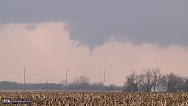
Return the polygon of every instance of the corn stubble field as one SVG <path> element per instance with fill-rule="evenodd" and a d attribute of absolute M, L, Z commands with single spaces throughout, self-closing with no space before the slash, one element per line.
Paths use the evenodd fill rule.
<path fill-rule="evenodd" d="M 153 106 L 188 106 L 188 93 L 167 93 L 169 92 L 157 93 L 135 92 L 76 92 L 54 91 L 0 91 L 0 99 L 2 100 L 6 99 L 19 100 L 31 100 L 33 104 L 4 104 L 0 103 L 1 106 L 30 106 L 28 105 L 35 106 Z"/>

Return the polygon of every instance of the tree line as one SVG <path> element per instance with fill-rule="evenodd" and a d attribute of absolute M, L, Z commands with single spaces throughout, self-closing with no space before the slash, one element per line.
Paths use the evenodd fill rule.
<path fill-rule="evenodd" d="M 127 91 L 131 91 L 135 92 L 136 91 L 153 92 L 162 92 L 166 91 L 169 92 L 173 92 L 188 91 L 188 78 L 184 77 L 182 77 L 173 73 L 168 74 L 164 75 L 162 74 L 160 69 L 158 67 L 154 68 L 149 68 L 141 70 L 140 73 L 137 73 L 134 71 L 133 70 L 131 74 L 126 76 L 124 86 L 125 86 L 124 90 Z"/>
<path fill-rule="evenodd" d="M 0 81 L 0 90 L 94 90 L 119 91 L 125 91 L 138 92 L 136 91 L 145 92 L 173 92 L 188 91 L 188 78 L 177 75 L 173 73 L 163 75 L 161 71 L 158 67 L 154 68 L 147 68 L 140 71 L 140 73 L 137 73 L 134 71 L 130 74 L 125 77 L 124 86 L 117 86 L 113 84 L 109 85 L 104 85 L 104 83 L 103 82 L 99 82 L 91 83 L 89 78 L 86 76 L 84 76 L 82 75 L 77 78 L 75 78 L 72 82 L 67 84 L 65 80 L 64 80 L 57 84 L 58 83 L 38 83 L 30 84 L 26 83 L 26 84 L 21 83 L 4 81 Z"/>
<path fill-rule="evenodd" d="M 58 83 L 38 83 L 30 84 L 26 83 L 26 84 L 14 82 L 6 81 L 0 81 L 0 90 L 96 90 L 101 91 L 106 90 L 111 91 L 115 90 L 113 91 L 121 90 L 122 92 L 123 88 L 122 86 L 117 86 L 113 84 L 106 86 L 108 85 L 105 85 L 101 82 L 99 82 L 91 83 L 89 78 L 86 76 L 80 75 L 82 76 L 78 76 L 80 77 L 74 79 L 71 83 L 67 84 L 67 87 L 66 85 L 66 81 L 64 80 L 57 84 Z"/>

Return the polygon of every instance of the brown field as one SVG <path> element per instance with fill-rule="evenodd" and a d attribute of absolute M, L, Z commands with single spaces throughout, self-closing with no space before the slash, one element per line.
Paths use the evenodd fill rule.
<path fill-rule="evenodd" d="M 7 99 L 18 100 L 31 100 L 32 102 L 31 106 L 188 106 L 188 93 L 143 93 L 139 92 L 135 93 L 131 92 L 78 92 L 52 91 L 0 91 L 0 97 L 1 101 Z M 0 104 L 0 106 L 17 106 L 15 105 L 22 106 L 29 106 L 29 104 L 2 104 L 2 101 Z"/>

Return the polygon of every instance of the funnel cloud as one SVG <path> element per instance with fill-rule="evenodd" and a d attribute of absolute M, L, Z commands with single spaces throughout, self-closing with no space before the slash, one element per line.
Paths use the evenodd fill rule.
<path fill-rule="evenodd" d="M 43 1 L 39 1 L 35 0 L 29 1 L 22 0 L 16 1 L 5 0 L 0 2 L 0 24 L 9 23 L 27 23 L 50 22 L 64 22 L 70 30 L 70 35 L 71 39 L 77 40 L 84 44 L 88 45 L 91 48 L 104 44 L 109 38 L 113 36 L 117 39 L 124 41 L 130 41 L 134 43 L 139 45 L 145 43 L 156 43 L 162 46 L 168 46 L 173 44 L 184 45 L 188 46 L 188 29 L 187 31 L 188 25 L 188 0 L 160 0 L 154 1 L 148 0 L 138 1 L 140 0 L 128 1 L 123 1 L 105 0 L 101 1 L 97 0 L 93 1 L 71 1 L 73 0 L 65 1 L 59 0 L 55 1 L 47 0 Z"/>
<path fill-rule="evenodd" d="M 103 71 L 106 70 L 106 79 L 105 84 L 112 84 L 123 85 L 126 75 L 130 74 L 133 70 L 138 72 L 144 68 L 148 68 L 159 67 L 163 74 L 172 72 L 184 76 L 188 76 L 187 72 L 188 68 L 188 0 L 126 0 L 122 1 L 106 0 L 95 0 L 91 1 L 85 0 L 79 1 L 67 0 L 58 0 L 54 1 L 50 0 L 32 0 L 28 1 L 24 0 L 1 0 L 0 4 L 0 80 L 2 81 L 6 80 L 10 81 L 23 82 L 23 68 L 26 67 L 26 83 L 35 83 L 46 82 L 46 81 L 58 83 L 65 79 L 66 69 L 68 69 L 68 82 L 71 82 L 73 79 L 82 75 L 89 77 L 93 83 L 103 81 Z"/>

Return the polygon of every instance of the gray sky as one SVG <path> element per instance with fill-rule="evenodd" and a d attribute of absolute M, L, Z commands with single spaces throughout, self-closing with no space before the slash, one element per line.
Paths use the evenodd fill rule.
<path fill-rule="evenodd" d="M 188 76 L 187 70 L 188 70 L 188 0 L 103 0 L 95 0 L 91 1 L 85 0 L 54 0 L 1 0 L 0 5 L 0 80 L 6 80 L 10 81 L 23 82 L 23 68 L 27 66 L 26 77 L 27 83 L 40 82 L 46 82 L 46 81 L 59 83 L 60 81 L 65 79 L 65 73 L 68 68 L 68 82 L 71 82 L 73 79 L 82 75 L 88 76 L 94 82 L 98 82 L 103 81 L 103 71 L 106 70 L 106 84 L 114 84 L 123 85 L 126 75 L 130 73 L 133 70 L 139 72 L 144 68 L 152 68 L 159 67 L 164 74 L 172 72 L 176 74 L 178 73 L 184 76 Z"/>
<path fill-rule="evenodd" d="M 78 40 L 82 43 L 92 47 L 102 44 L 109 38 L 113 35 L 116 39 L 128 41 L 129 40 L 136 44 L 140 44 L 144 42 L 153 43 L 158 43 L 163 46 L 167 46 L 173 44 L 188 45 L 188 29 L 188 0 L 141 0 L 125 0 L 121 1 L 107 0 L 92 0 L 94 1 L 82 0 L 77 1 L 69 0 L 58 0 L 54 1 L 48 0 L 34 0 L 30 1 L 22 0 L 15 1 L 7 0 L 0 0 L 0 24 L 13 22 L 16 23 L 33 23 L 50 21 L 55 22 L 65 22 L 70 29 L 70 37 L 73 39 Z"/>

